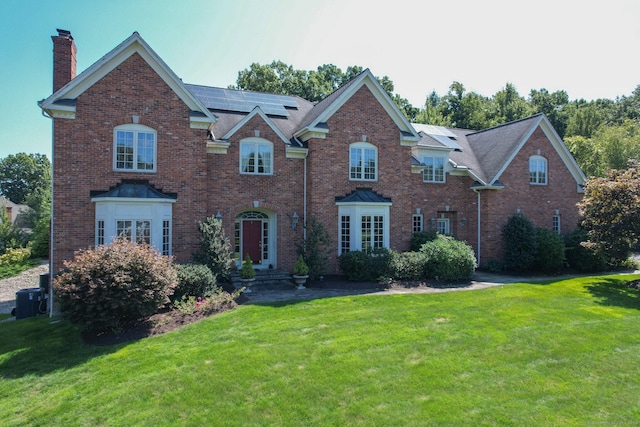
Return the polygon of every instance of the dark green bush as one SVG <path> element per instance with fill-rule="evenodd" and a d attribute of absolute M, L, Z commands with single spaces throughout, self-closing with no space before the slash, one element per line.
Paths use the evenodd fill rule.
<path fill-rule="evenodd" d="M 420 249 L 424 243 L 435 240 L 437 237 L 438 233 L 434 231 L 429 232 L 427 231 L 421 231 L 413 233 L 410 242 L 410 250 L 415 252 L 420 251 Z"/>
<path fill-rule="evenodd" d="M 365 282 L 366 281 L 376 281 L 380 278 L 387 275 L 389 268 L 390 255 L 388 250 L 384 249 L 376 249 L 371 253 L 360 251 L 352 251 L 341 254 L 339 258 L 339 265 L 346 278 L 351 281 Z"/>
<path fill-rule="evenodd" d="M 172 302 L 178 301 L 185 296 L 204 297 L 211 295 L 217 290 L 216 279 L 215 275 L 211 272 L 210 268 L 201 264 L 181 264 L 176 266 L 178 275 L 178 284 L 170 298 Z"/>
<path fill-rule="evenodd" d="M 425 270 L 427 262 L 427 258 L 425 254 L 421 252 L 403 252 L 399 253 L 394 251 L 389 251 L 390 257 L 388 276 L 398 280 L 418 280 L 425 277 Z"/>
<path fill-rule="evenodd" d="M 556 273 L 565 267 L 565 247 L 563 238 L 555 232 L 546 228 L 539 227 L 535 229 L 536 237 L 536 251 L 534 265 L 536 271 L 549 274 Z"/>
<path fill-rule="evenodd" d="M 224 280 L 229 280 L 231 271 L 234 265 L 233 257 L 234 257 L 230 242 L 222 226 L 222 221 L 213 216 L 209 216 L 203 221 L 199 223 L 198 228 L 200 235 L 201 248 L 193 257 L 196 262 L 208 266 L 215 276 Z"/>
<path fill-rule="evenodd" d="M 535 226 L 531 220 L 521 214 L 515 214 L 509 218 L 502 230 L 502 235 L 504 246 L 504 266 L 507 271 L 518 272 L 525 272 L 533 269 L 537 251 Z"/>
<path fill-rule="evenodd" d="M 606 255 L 603 251 L 599 251 L 595 249 L 585 247 L 580 243 L 588 241 L 588 232 L 580 226 L 565 236 L 565 243 L 566 249 L 565 253 L 567 262 L 570 267 L 582 272 L 593 272 L 604 271 L 608 269 L 608 264 Z"/>
<path fill-rule="evenodd" d="M 177 284 L 177 273 L 170 257 L 163 256 L 153 247 L 137 244 L 123 239 L 119 239 L 108 245 L 77 252 L 73 260 L 64 262 L 66 269 L 54 279 L 54 289 L 59 298 L 61 311 L 72 321 L 81 324 L 88 330 L 97 332 L 104 331 L 118 331 L 131 324 L 155 313 L 166 304 L 170 302 L 169 298 Z"/>
<path fill-rule="evenodd" d="M 426 257 L 426 276 L 445 282 L 453 282 L 470 280 L 473 276 L 477 263 L 473 249 L 467 244 L 449 236 L 439 235 L 435 240 L 423 244 L 420 250 Z"/>

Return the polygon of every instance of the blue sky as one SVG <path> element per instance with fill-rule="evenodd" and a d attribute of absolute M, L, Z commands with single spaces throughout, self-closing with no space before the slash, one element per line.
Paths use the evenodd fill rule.
<path fill-rule="evenodd" d="M 386 75 L 395 83 L 395 92 L 420 107 L 431 90 L 444 95 L 453 81 L 462 82 L 467 90 L 490 96 L 511 82 L 524 97 L 531 89 L 566 90 L 571 99 L 614 98 L 630 94 L 640 83 L 638 47 L 640 43 L 640 0 L 538 0 L 534 2 L 519 2 L 511 0 L 395 0 L 388 2 L 345 0 L 110 0 L 1 0 L 0 8 L 0 158 L 20 152 L 47 154 L 51 159 L 51 121 L 41 115 L 36 102 L 52 94 L 52 37 L 58 28 L 70 30 L 77 44 L 78 73 L 84 70 L 136 30 L 185 83 L 224 87 L 235 83 L 238 72 L 255 62 L 263 64 L 281 60 L 297 69 L 314 69 L 323 64 L 334 64 L 345 70 L 350 65 L 364 66 L 378 76 Z"/>

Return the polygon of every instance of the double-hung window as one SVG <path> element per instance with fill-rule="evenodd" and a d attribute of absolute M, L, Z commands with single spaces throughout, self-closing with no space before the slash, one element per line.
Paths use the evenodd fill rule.
<path fill-rule="evenodd" d="M 537 155 L 530 157 L 529 162 L 529 178 L 530 184 L 535 185 L 547 185 L 547 160 L 543 157 Z"/>
<path fill-rule="evenodd" d="M 269 175 L 273 174 L 273 144 L 266 140 L 258 138 L 251 138 L 240 142 L 240 172 L 243 174 L 256 174 Z"/>
<path fill-rule="evenodd" d="M 130 124 L 116 127 L 114 130 L 114 169 L 120 171 L 147 172 L 156 172 L 156 132 L 152 129 L 142 125 Z"/>
<path fill-rule="evenodd" d="M 423 182 L 434 182 L 441 183 L 445 182 L 445 175 L 444 171 L 445 159 L 442 157 L 437 157 L 427 156 L 423 158 L 424 167 L 423 172 Z"/>
<path fill-rule="evenodd" d="M 338 237 L 339 245 L 338 249 L 340 254 L 356 250 L 370 252 L 378 248 L 384 248 L 389 247 L 389 205 L 378 204 L 381 206 L 367 206 L 350 204 L 339 206 L 339 216 Z"/>
<path fill-rule="evenodd" d="M 349 158 L 350 164 L 350 179 L 354 180 L 377 181 L 377 172 L 378 166 L 377 151 L 376 147 L 369 143 L 363 142 L 359 142 L 350 145 L 350 154 Z"/>

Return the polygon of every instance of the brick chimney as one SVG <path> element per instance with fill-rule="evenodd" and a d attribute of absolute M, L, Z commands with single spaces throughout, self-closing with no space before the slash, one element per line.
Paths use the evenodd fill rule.
<path fill-rule="evenodd" d="M 58 35 L 51 37 L 53 41 L 53 92 L 55 92 L 73 79 L 76 75 L 76 53 L 77 49 L 73 38 L 69 30 L 57 29 Z"/>

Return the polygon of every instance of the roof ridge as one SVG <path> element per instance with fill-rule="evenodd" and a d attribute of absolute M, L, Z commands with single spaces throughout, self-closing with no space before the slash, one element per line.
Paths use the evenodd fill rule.
<path fill-rule="evenodd" d="M 544 116 L 544 113 L 536 113 L 534 115 L 519 119 L 515 120 L 492 127 L 467 134 L 467 136 L 475 135 L 504 127 L 536 118 L 540 116 Z"/>

